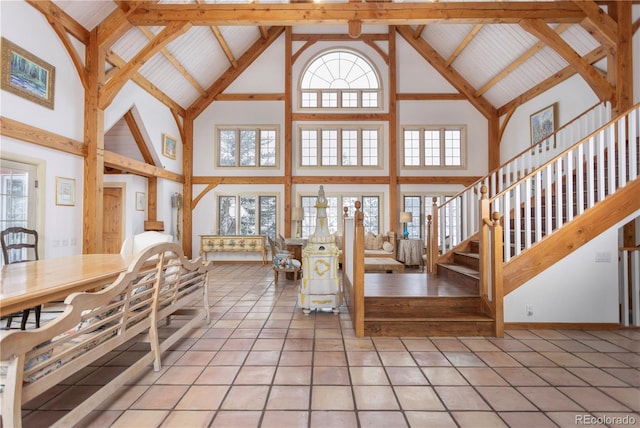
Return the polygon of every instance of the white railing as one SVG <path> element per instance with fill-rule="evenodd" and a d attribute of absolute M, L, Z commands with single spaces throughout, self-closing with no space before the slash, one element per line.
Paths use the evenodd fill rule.
<path fill-rule="evenodd" d="M 503 215 L 504 249 L 504 262 L 508 261 L 583 212 L 638 177 L 638 173 L 640 106 L 636 105 L 633 109 L 586 137 L 582 141 L 559 153 L 521 178 L 518 182 L 510 185 L 494 196 L 488 198 L 491 212 L 497 211 Z"/>
<path fill-rule="evenodd" d="M 621 325 L 640 327 L 640 248 L 636 247 L 624 248 L 619 249 L 620 260 L 619 269 L 619 278 L 620 292 L 619 290 L 621 313 Z"/>
<path fill-rule="evenodd" d="M 548 138 L 525 150 L 466 189 L 454 196 L 438 207 L 434 207 L 433 231 L 433 238 L 430 244 L 434 261 L 437 260 L 438 251 L 443 254 L 477 233 L 480 226 L 480 214 L 478 210 L 481 187 L 486 186 L 489 198 L 508 188 L 519 180 L 546 163 L 556 155 L 600 128 L 610 120 L 610 103 L 601 103 L 592 107 L 559 129 Z"/>

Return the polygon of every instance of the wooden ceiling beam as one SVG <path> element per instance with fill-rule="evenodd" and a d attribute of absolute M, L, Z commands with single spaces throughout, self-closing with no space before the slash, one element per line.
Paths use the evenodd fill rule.
<path fill-rule="evenodd" d="M 174 40 L 188 30 L 192 26 L 188 23 L 184 22 L 169 24 L 144 47 L 138 53 L 132 60 L 127 63 L 103 86 L 99 89 L 99 100 L 100 108 L 106 109 L 113 100 L 117 93 L 132 75 L 143 66 L 145 62 L 156 54 L 167 44 Z"/>
<path fill-rule="evenodd" d="M 584 61 L 578 53 L 544 22 L 536 19 L 525 19 L 520 22 L 520 26 L 530 33 L 534 35 L 553 49 L 572 66 L 582 76 L 599 98 L 602 101 L 612 101 L 614 97 L 614 90 L 603 75 L 588 63 Z"/>
<path fill-rule="evenodd" d="M 60 8 L 49 0 L 25 0 L 26 2 L 44 15 L 52 18 L 63 26 L 67 32 L 77 39 L 85 45 L 88 45 L 89 41 L 89 31 L 84 28 L 83 26 Z"/>
<path fill-rule="evenodd" d="M 576 5 L 582 9 L 585 13 L 586 17 L 581 24 L 592 36 L 602 44 L 610 48 L 615 48 L 618 41 L 618 27 L 616 22 L 602 9 L 594 2 L 589 0 L 578 0 L 580 1 L 575 1 Z"/>
<path fill-rule="evenodd" d="M 98 44 L 100 48 L 108 50 L 114 43 L 130 30 L 133 26 L 128 20 L 129 14 L 142 2 L 138 2 L 132 5 L 133 2 L 118 2 L 118 7 L 98 25 Z"/>
<path fill-rule="evenodd" d="M 193 87 L 202 95 L 206 95 L 206 91 L 198 82 L 174 56 L 169 51 L 166 47 L 159 50 L 164 56 Z M 137 27 L 149 40 L 151 40 L 156 36 L 152 31 L 145 27 Z"/>
<path fill-rule="evenodd" d="M 540 7 L 540 2 L 480 2 L 409 3 L 375 3 L 359 2 L 318 4 L 314 3 L 264 4 L 260 3 L 240 4 L 219 3 L 195 4 L 144 4 L 131 13 L 129 19 L 132 24 L 139 26 L 149 26 L 154 25 L 165 26 L 173 22 L 188 22 L 197 26 L 226 25 L 239 25 L 260 26 L 327 25 L 346 24 L 350 21 L 357 20 L 365 24 L 398 25 L 416 25 L 434 23 L 518 23 L 522 18 L 539 19 L 546 22 L 563 22 L 578 23 L 586 17 L 585 12 L 572 1 L 545 2 L 544 7 Z"/>
<path fill-rule="evenodd" d="M 88 80 L 87 71 L 83 61 L 72 42 L 69 36 L 69 34 L 61 23 L 52 16 L 46 15 L 47 20 L 58 36 L 70 56 L 78 74 L 82 85 L 85 91 L 89 90 L 88 85 Z"/>
<path fill-rule="evenodd" d="M 529 50 L 519 57 L 475 92 L 476 97 L 483 94 L 505 77 L 546 46 L 544 42 L 539 41 L 531 48 Z M 554 30 L 559 34 L 565 31 L 571 24 L 561 24 Z"/>
<path fill-rule="evenodd" d="M 446 60 L 445 66 L 449 67 L 462 52 L 475 36 L 479 32 L 483 26 L 483 24 L 476 24 L 474 27 L 467 35 L 457 47 L 450 57 Z"/>
<path fill-rule="evenodd" d="M 284 27 L 271 27 L 269 30 L 269 35 L 267 39 L 259 39 L 250 47 L 246 51 L 238 60 L 238 68 L 228 68 L 207 90 L 207 96 L 201 97 L 192 104 L 187 110 L 188 116 L 194 119 L 214 100 L 217 95 L 221 93 L 252 64 L 254 60 L 262 54 L 284 31 Z"/>
<path fill-rule="evenodd" d="M 143 76 L 137 72 L 131 76 L 131 80 L 168 107 L 173 112 L 183 117 L 185 116 L 185 109 L 178 104 L 172 99 L 149 81 Z M 112 51 L 108 51 L 106 57 L 107 61 L 114 65 L 114 69 L 110 70 L 109 74 L 115 74 L 118 70 L 126 65 L 126 61 L 125 61 Z"/>
<path fill-rule="evenodd" d="M 180 183 L 184 183 L 184 176 L 167 170 L 161 167 L 155 166 L 106 150 L 104 152 L 104 166 L 114 168 L 141 176 L 162 178 Z"/>
<path fill-rule="evenodd" d="M 473 86 L 467 81 L 454 69 L 450 66 L 445 65 L 446 62 L 442 56 L 422 38 L 416 39 L 413 38 L 413 30 L 407 26 L 397 26 L 397 32 L 428 62 L 452 85 L 461 93 L 465 95 L 471 104 L 486 117 L 489 118 L 496 114 L 495 109 L 484 97 L 476 97 L 474 94 L 475 90 Z"/>
<path fill-rule="evenodd" d="M 544 81 L 502 106 L 498 108 L 498 115 L 501 116 L 536 97 L 559 84 L 577 73 L 577 71 L 573 66 L 569 65 Z M 607 56 L 607 53 L 604 47 L 600 46 L 583 57 L 584 61 L 589 64 L 594 64 Z"/>
<path fill-rule="evenodd" d="M 131 110 L 124 114 L 124 119 L 129 129 L 140 152 L 145 162 L 150 165 L 155 166 L 155 162 L 150 151 L 145 142 L 139 127 L 135 119 Z"/>
<path fill-rule="evenodd" d="M 213 24 L 210 28 L 215 38 L 217 39 L 218 43 L 226 56 L 229 62 L 233 68 L 237 68 L 238 66 L 237 62 L 227 42 L 218 27 Z M 196 4 L 206 4 L 205 0 L 196 0 Z"/>
<path fill-rule="evenodd" d="M 292 41 L 314 41 L 312 42 L 325 41 L 339 42 L 346 41 L 388 41 L 389 37 L 387 33 L 371 33 L 363 34 L 355 38 L 345 34 L 318 34 L 300 33 L 292 34 Z"/>

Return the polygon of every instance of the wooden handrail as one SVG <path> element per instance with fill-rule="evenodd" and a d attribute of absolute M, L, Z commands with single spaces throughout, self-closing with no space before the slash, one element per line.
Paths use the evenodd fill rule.
<path fill-rule="evenodd" d="M 587 115 L 595 115 L 593 126 L 587 125 L 587 132 L 591 132 L 592 128 L 600 128 L 605 114 L 598 110 L 607 111 L 607 103 L 599 103 L 586 110 L 575 118 L 565 124 L 544 140 L 531 147 L 527 148 L 465 189 L 433 209 L 434 218 L 441 209 L 443 213 L 449 204 L 459 203 L 463 205 L 462 209 L 469 212 L 468 220 L 464 230 L 455 230 L 454 239 L 450 244 L 445 241 L 438 228 L 434 226 L 434 236 L 438 242 L 437 248 L 444 254 L 458 244 L 476 233 L 480 225 L 477 223 L 479 216 L 475 211 L 475 202 L 481 186 L 486 185 L 488 189 L 488 194 L 490 198 L 501 190 L 503 185 L 510 186 L 512 181 L 516 181 L 540 166 L 538 164 L 544 154 L 538 149 L 548 141 L 559 141 L 561 135 L 568 135 L 569 129 L 582 121 L 587 124 L 588 119 Z"/>

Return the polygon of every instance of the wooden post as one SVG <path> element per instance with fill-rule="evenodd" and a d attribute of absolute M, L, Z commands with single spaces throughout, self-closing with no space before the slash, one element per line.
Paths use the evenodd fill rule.
<path fill-rule="evenodd" d="M 104 167 L 104 111 L 99 105 L 98 95 L 100 84 L 104 76 L 104 69 L 105 59 L 104 50 L 98 47 L 97 28 L 90 33 L 89 42 L 86 51 L 86 63 L 88 88 L 85 92 L 84 114 L 85 118 L 84 138 L 87 151 L 84 159 L 83 228 L 83 254 L 101 253 L 103 249 L 103 207 L 104 185 L 103 181 Z"/>
<path fill-rule="evenodd" d="M 183 194 L 182 223 L 182 231 L 181 235 L 183 251 L 189 258 L 193 258 L 192 251 L 192 223 L 194 203 L 193 202 L 193 125 L 194 119 L 192 115 L 188 113 L 184 119 L 183 128 L 184 137 L 183 142 L 183 173 L 184 177 Z"/>
<path fill-rule="evenodd" d="M 498 212 L 494 212 L 492 216 L 493 224 L 492 223 L 491 244 L 492 251 L 491 258 L 492 298 L 494 310 L 495 332 L 496 337 L 504 337 L 504 316 L 503 266 L 503 229 L 501 223 L 501 217 Z"/>
<path fill-rule="evenodd" d="M 427 273 L 433 273 L 432 258 L 432 214 L 427 216 L 426 238 L 425 240 L 426 244 L 425 253 L 426 257 L 425 264 L 426 265 L 425 269 Z"/>
<path fill-rule="evenodd" d="M 352 321 L 356 337 L 364 337 L 364 228 L 363 224 L 364 214 L 360 211 L 361 205 L 360 201 L 355 202 L 356 211 L 354 215 L 355 222 L 354 227 L 354 235 L 353 276 L 354 300 L 353 304 L 355 309 L 354 312 L 355 315 Z"/>
<path fill-rule="evenodd" d="M 430 258 L 432 267 L 431 273 L 437 274 L 437 263 L 439 259 L 439 234 L 438 213 L 437 198 L 433 196 L 432 203 L 432 217 L 433 227 L 432 225 L 433 232 L 431 236 L 431 254 Z"/>

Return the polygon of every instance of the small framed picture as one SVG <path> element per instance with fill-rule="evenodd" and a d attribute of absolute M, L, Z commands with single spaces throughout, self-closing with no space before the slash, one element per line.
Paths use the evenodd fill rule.
<path fill-rule="evenodd" d="M 176 139 L 166 134 L 163 134 L 163 152 L 162 150 L 163 155 L 167 157 L 172 159 L 176 159 L 177 143 Z"/>
<path fill-rule="evenodd" d="M 75 206 L 76 195 L 75 192 L 75 179 L 60 177 L 56 177 L 56 205 L 69 206 Z"/>
<path fill-rule="evenodd" d="M 136 195 L 135 201 L 136 199 L 136 210 L 139 211 L 144 211 L 145 207 L 145 193 L 141 192 L 136 192 L 135 197 Z"/>
<path fill-rule="evenodd" d="M 546 144 L 546 150 L 549 150 L 551 141 L 548 137 L 556 131 L 556 104 L 553 104 L 531 115 L 530 118 L 531 145 L 534 146 L 547 138 Z M 555 148 L 555 139 L 553 143 Z M 542 151 L 542 145 L 539 150 Z"/>

